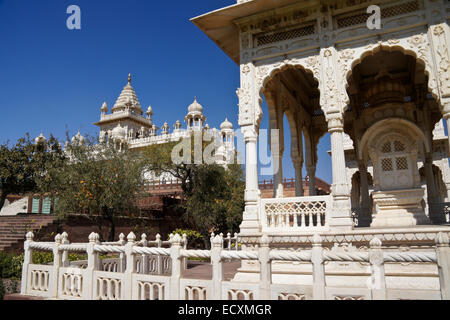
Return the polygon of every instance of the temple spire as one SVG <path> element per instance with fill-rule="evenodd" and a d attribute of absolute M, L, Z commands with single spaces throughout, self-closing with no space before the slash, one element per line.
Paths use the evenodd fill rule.
<path fill-rule="evenodd" d="M 128 78 L 128 83 L 131 83 L 131 73 L 129 73 Z"/>

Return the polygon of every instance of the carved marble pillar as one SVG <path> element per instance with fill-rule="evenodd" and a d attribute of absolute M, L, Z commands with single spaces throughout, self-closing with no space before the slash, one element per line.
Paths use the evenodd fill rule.
<path fill-rule="evenodd" d="M 253 63 L 245 59 L 242 59 L 240 69 L 241 86 L 236 93 L 239 99 L 239 123 L 244 138 L 246 159 L 245 166 L 246 178 L 245 201 L 245 210 L 243 214 L 243 220 L 240 226 L 240 236 L 258 236 L 260 231 L 259 212 L 259 204 L 260 194 L 258 182 L 258 162 L 257 145 L 259 125 L 262 116 L 261 101 L 256 83 L 256 69 Z"/>
<path fill-rule="evenodd" d="M 269 140 L 273 164 L 273 198 L 282 198 L 284 191 L 283 178 L 282 159 L 284 151 L 284 137 L 283 114 L 279 102 L 279 96 L 273 91 L 266 91 L 265 96 L 269 112 L 269 120 L 270 138 Z M 278 130 L 276 136 L 274 130 Z"/>
<path fill-rule="evenodd" d="M 291 157 L 294 169 L 295 169 L 295 196 L 300 197 L 304 195 L 303 184 L 303 176 L 302 172 L 303 166 L 303 137 L 301 127 L 302 127 L 297 119 L 299 118 L 297 113 L 290 108 L 286 112 L 287 117 L 289 125 L 291 137 Z"/>
<path fill-rule="evenodd" d="M 315 181 L 316 165 L 310 165 L 312 166 L 307 166 L 306 168 L 309 179 L 309 195 L 311 196 L 315 196 L 316 194 L 316 190 L 315 185 L 316 185 Z"/>
<path fill-rule="evenodd" d="M 431 153 L 425 153 L 425 160 L 424 164 L 427 186 L 427 197 L 429 212 L 429 217 L 432 222 L 438 224 L 445 222 L 445 217 L 440 210 L 439 206 L 435 205 L 439 203 L 439 199 L 434 176 L 433 169 L 433 158 Z"/>
<path fill-rule="evenodd" d="M 278 138 L 278 144 L 277 148 L 272 148 L 272 153 L 274 164 L 274 198 L 283 198 L 284 194 L 283 173 L 283 167 L 282 160 L 284 152 L 284 129 L 283 116 L 284 114 L 280 107 L 277 110 L 277 127 L 279 131 Z"/>
<path fill-rule="evenodd" d="M 293 157 L 292 159 L 294 168 L 295 170 L 295 195 L 296 197 L 300 197 L 304 196 L 303 183 L 303 179 L 302 172 L 303 162 L 300 157 Z"/>
<path fill-rule="evenodd" d="M 259 232 L 260 228 L 258 207 L 259 203 L 260 194 L 258 182 L 257 145 L 258 135 L 255 126 L 246 126 L 241 128 L 244 136 L 246 156 L 246 178 L 245 201 L 245 210 L 243 216 L 243 220 L 240 226 L 241 234 L 252 233 Z"/>
<path fill-rule="evenodd" d="M 366 227 L 370 226 L 371 219 L 370 210 L 370 199 L 368 185 L 368 180 L 367 165 L 362 160 L 357 164 L 359 165 L 360 181 L 361 207 L 360 205 L 360 216 L 358 216 L 358 220 L 359 224 L 358 226 L 362 227 Z"/>
<path fill-rule="evenodd" d="M 332 169 L 332 179 L 333 177 L 332 188 L 333 204 L 331 221 L 330 222 L 330 227 L 343 230 L 348 230 L 353 228 L 353 224 L 351 211 L 350 190 L 347 179 L 345 160 L 344 145 L 343 114 L 338 110 L 334 111 L 327 113 L 328 130 L 330 134 L 331 141 Z"/>
<path fill-rule="evenodd" d="M 315 181 L 316 165 L 317 161 L 316 160 L 316 145 L 311 131 L 307 132 L 305 131 L 306 163 L 306 168 L 307 174 L 309 178 L 309 196 L 313 196 L 316 195 Z"/>
<path fill-rule="evenodd" d="M 437 203 L 438 201 L 436 184 L 435 182 L 433 170 L 433 158 L 431 153 L 426 153 L 424 166 L 425 166 L 426 181 L 427 183 L 428 203 Z"/>

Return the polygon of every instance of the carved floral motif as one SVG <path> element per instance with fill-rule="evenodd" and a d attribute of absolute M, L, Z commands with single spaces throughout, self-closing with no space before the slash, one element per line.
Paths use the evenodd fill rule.
<path fill-rule="evenodd" d="M 450 65 L 448 47 L 446 41 L 446 37 L 444 28 L 441 24 L 433 28 L 433 33 L 436 38 L 435 40 L 436 44 L 436 49 L 439 59 L 438 66 L 438 70 L 440 83 L 442 94 L 446 95 L 450 94 Z"/>

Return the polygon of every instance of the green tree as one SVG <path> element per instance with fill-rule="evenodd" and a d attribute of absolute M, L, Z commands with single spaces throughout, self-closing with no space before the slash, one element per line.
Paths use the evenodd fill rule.
<path fill-rule="evenodd" d="M 61 177 L 59 174 L 60 171 L 65 169 L 68 163 L 68 158 L 61 145 L 57 139 L 50 134 L 50 138 L 44 143 L 39 143 L 35 144 L 35 151 L 33 157 L 33 165 L 35 174 L 34 179 L 37 188 L 34 191 L 43 195 L 50 196 L 52 204 L 57 195 L 57 186 L 61 185 L 64 181 L 58 181 Z"/>
<path fill-rule="evenodd" d="M 185 219 L 197 230 L 201 233 L 205 241 L 205 246 L 209 247 L 209 234 L 212 232 L 237 232 L 242 221 L 242 214 L 244 210 L 244 195 L 245 185 L 242 178 L 242 170 L 240 166 L 236 165 L 231 165 L 226 169 L 216 164 L 210 165 L 197 165 L 193 170 L 193 189 L 192 194 L 187 197 L 185 203 L 186 212 Z"/>
<path fill-rule="evenodd" d="M 57 195 L 56 208 L 57 214 L 63 217 L 69 214 L 78 213 L 84 213 L 99 227 L 100 236 L 106 221 L 110 223 L 108 241 L 113 241 L 115 237 L 115 229 L 117 217 L 126 216 L 134 217 L 138 215 L 137 201 L 144 185 L 143 170 L 143 163 L 139 154 L 124 147 L 120 148 L 112 143 L 104 143 L 98 144 L 96 140 L 88 137 L 85 143 L 76 142 L 67 145 L 66 150 L 70 159 L 68 165 L 57 171 L 55 180 L 59 183 L 56 188 Z"/>
<path fill-rule="evenodd" d="M 191 228 L 201 233 L 203 237 L 205 246 L 209 247 L 209 236 L 211 232 L 237 232 L 242 219 L 245 204 L 244 197 L 245 184 L 241 166 L 236 164 L 230 165 L 226 169 L 216 164 L 194 164 L 194 139 L 191 139 L 191 148 L 185 152 L 191 152 L 190 161 L 182 161 L 178 163 L 174 163 L 171 156 L 174 148 L 179 142 L 175 142 L 159 145 L 152 145 L 143 151 L 147 169 L 158 175 L 162 173 L 167 173 L 178 179 L 181 183 L 183 194 L 181 205 L 184 210 L 184 222 Z M 201 148 L 202 153 L 208 145 L 208 141 L 203 141 Z"/>
<path fill-rule="evenodd" d="M 25 194 L 29 192 L 38 192 L 40 188 L 47 189 L 51 184 L 51 180 L 47 174 L 50 167 L 59 166 L 64 160 L 64 154 L 59 144 L 57 139 L 51 136 L 49 140 L 36 144 L 30 138 L 28 133 L 26 136 L 18 140 L 15 145 L 11 146 L 7 143 L 0 145 L 0 188 L 1 192 L 0 201 L 0 211 L 4 204 L 6 199 L 9 194 Z"/>

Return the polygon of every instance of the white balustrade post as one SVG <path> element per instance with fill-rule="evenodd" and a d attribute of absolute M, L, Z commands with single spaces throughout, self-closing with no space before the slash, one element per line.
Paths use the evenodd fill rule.
<path fill-rule="evenodd" d="M 184 233 L 182 237 L 183 245 L 183 249 L 186 250 L 187 250 L 187 246 L 188 242 L 187 239 L 187 235 L 185 234 Z M 185 270 L 187 269 L 187 265 L 188 259 L 189 258 L 185 257 L 183 259 L 183 269 Z"/>
<path fill-rule="evenodd" d="M 133 252 L 133 247 L 135 246 L 136 242 L 135 243 L 136 238 L 135 234 L 131 231 L 127 237 L 128 241 L 125 246 L 126 268 L 124 274 L 124 282 L 123 295 L 122 300 L 132 300 L 132 276 L 135 271 L 135 256 Z"/>
<path fill-rule="evenodd" d="M 28 278 L 28 273 L 29 265 L 33 263 L 32 258 L 33 249 L 30 249 L 30 245 L 33 241 L 34 235 L 31 231 L 26 234 L 26 240 L 24 244 L 24 260 L 22 268 L 21 287 L 21 294 L 24 295 L 27 293 L 28 284 L 32 280 Z"/>
<path fill-rule="evenodd" d="M 325 270 L 323 258 L 323 254 L 322 239 L 318 233 L 313 236 L 312 246 L 311 259 L 313 270 L 313 300 L 325 300 L 326 298 L 325 291 L 326 287 L 325 274 Z"/>
<path fill-rule="evenodd" d="M 98 244 L 99 239 L 99 235 L 93 232 L 89 236 L 89 242 L 86 249 L 88 257 L 88 265 L 85 274 L 85 278 L 83 282 L 83 295 L 82 293 L 83 300 L 94 300 L 94 291 L 96 286 L 94 276 L 95 271 L 99 270 L 99 262 L 98 253 L 94 249 L 95 245 Z"/>
<path fill-rule="evenodd" d="M 142 274 L 147 274 L 148 272 L 148 259 L 147 255 L 143 254 L 141 256 L 141 270 L 136 270 Z M 148 245 L 147 237 L 145 233 L 141 235 L 141 242 L 143 247 L 147 247 Z"/>
<path fill-rule="evenodd" d="M 119 261 L 118 272 L 124 272 L 126 268 L 126 257 L 124 253 L 120 253 L 119 256 Z M 122 232 L 119 236 L 119 240 L 118 242 L 121 246 L 125 246 L 127 242 L 125 239 L 125 236 Z"/>
<path fill-rule="evenodd" d="M 448 234 L 440 232 L 435 239 L 436 245 L 437 260 L 439 275 L 440 284 L 441 296 L 443 300 L 450 300 L 450 243 Z"/>
<path fill-rule="evenodd" d="M 372 300 L 386 300 L 386 284 L 384 262 L 384 257 L 383 252 L 381 248 L 382 244 L 381 240 L 375 237 L 370 241 L 369 259 L 371 266 L 371 273 L 372 275 L 370 279 L 371 281 L 369 286 L 372 292 Z"/>
<path fill-rule="evenodd" d="M 260 242 L 260 246 L 258 250 L 259 252 L 260 274 L 260 300 L 271 300 L 271 293 L 272 273 L 270 255 L 269 239 L 267 235 L 262 235 Z"/>
<path fill-rule="evenodd" d="M 180 300 L 180 289 L 181 267 L 181 243 L 182 239 L 179 234 L 175 234 L 170 240 L 171 244 L 170 252 L 172 267 L 172 274 L 170 279 L 170 283 L 169 300 Z"/>
<path fill-rule="evenodd" d="M 213 245 L 213 241 L 215 237 L 215 233 L 213 232 L 212 231 L 210 238 L 210 245 L 212 250 Z M 210 260 L 210 264 L 212 265 L 213 264 L 212 260 Z"/>
<path fill-rule="evenodd" d="M 212 298 L 215 300 L 221 300 L 221 295 L 222 291 L 221 289 L 223 278 L 223 265 L 221 259 L 221 253 L 223 249 L 223 236 L 217 235 L 213 240 L 211 251 L 212 275 L 213 289 L 213 293 Z"/>
<path fill-rule="evenodd" d="M 70 263 L 69 258 L 69 252 L 66 250 L 64 250 L 62 254 L 62 267 L 69 267 Z M 62 236 L 62 241 L 60 242 L 64 245 L 66 245 L 70 244 L 69 239 L 68 241 L 68 236 L 67 232 L 63 232 L 61 236 Z"/>
<path fill-rule="evenodd" d="M 156 265 L 157 271 L 157 275 L 162 275 L 163 273 L 163 257 L 160 255 L 158 255 L 157 258 L 157 267 Z M 160 248 L 162 247 L 162 243 L 161 236 L 162 235 L 158 234 L 156 236 L 156 243 L 158 248 Z"/>
<path fill-rule="evenodd" d="M 55 243 L 53 249 L 53 266 L 51 274 L 49 278 L 49 293 L 50 297 L 55 298 L 57 298 L 58 292 L 58 280 L 59 268 L 61 267 L 62 263 L 61 254 L 59 250 L 59 246 L 61 245 L 62 239 L 61 235 L 57 234 L 55 237 Z"/>

